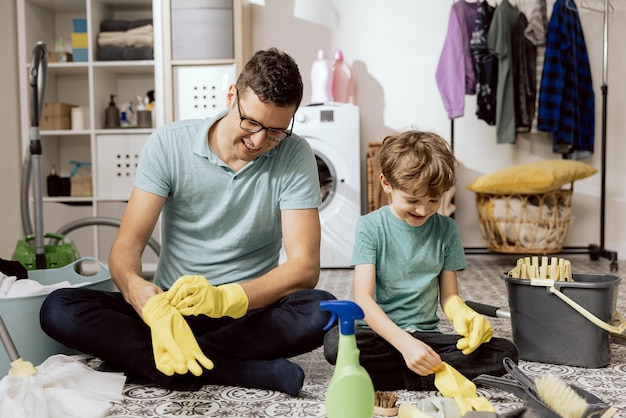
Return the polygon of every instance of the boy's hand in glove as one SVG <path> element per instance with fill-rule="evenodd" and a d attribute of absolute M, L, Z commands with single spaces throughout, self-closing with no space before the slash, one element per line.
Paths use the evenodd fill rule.
<path fill-rule="evenodd" d="M 198 344 L 189 326 L 181 314 L 169 303 L 166 293 L 159 293 L 149 299 L 142 310 L 142 314 L 144 321 L 151 329 L 154 359 L 157 369 L 171 377 L 174 373 L 183 374 L 190 372 L 196 376 L 200 376 L 203 372 L 202 366 L 209 370 L 214 367 L 213 362 L 205 356 Z"/>
<path fill-rule="evenodd" d="M 249 304 L 249 300 L 241 285 L 234 283 L 222 285 L 215 287 L 204 276 L 190 275 L 186 275 L 180 277 L 166 293 L 170 304 L 178 310 L 182 315 L 196 315 L 203 314 L 213 318 L 219 318 L 224 316 L 228 316 L 234 318 L 240 318 L 246 314 Z"/>
<path fill-rule="evenodd" d="M 453 295 L 448 298 L 443 307 L 444 312 L 453 325 L 455 329 L 463 338 L 459 339 L 456 347 L 466 355 L 471 353 L 483 343 L 490 341 L 492 334 L 492 328 L 487 318 L 468 307 L 458 295 Z"/>

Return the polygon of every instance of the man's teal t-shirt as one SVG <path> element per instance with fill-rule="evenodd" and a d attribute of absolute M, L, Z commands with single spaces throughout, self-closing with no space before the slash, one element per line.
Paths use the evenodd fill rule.
<path fill-rule="evenodd" d="M 466 261 L 458 227 L 454 220 L 436 213 L 427 220 L 422 226 L 414 227 L 394 216 L 389 206 L 384 207 L 361 217 L 357 223 L 355 245 L 351 263 L 355 265 L 364 264 L 376 264 L 375 300 L 392 321 L 402 328 L 411 331 L 437 331 L 439 322 L 437 311 L 439 300 L 439 286 L 438 277 L 442 270 L 459 270 L 466 267 Z"/>
<path fill-rule="evenodd" d="M 278 146 L 251 162 L 237 173 L 219 159 L 208 144 L 208 131 L 215 122 L 224 116 L 225 112 L 212 119 L 179 121 L 159 128 L 148 139 L 140 156 L 135 179 L 135 187 L 166 198 L 162 214 L 162 245 L 154 280 L 157 285 L 168 289 L 180 275 L 190 274 L 203 275 L 214 285 L 247 280 L 258 277 L 277 266 L 282 243 L 281 210 L 315 208 L 319 206 L 321 201 L 316 161 L 311 148 L 306 140 L 295 135 L 282 141 Z"/>

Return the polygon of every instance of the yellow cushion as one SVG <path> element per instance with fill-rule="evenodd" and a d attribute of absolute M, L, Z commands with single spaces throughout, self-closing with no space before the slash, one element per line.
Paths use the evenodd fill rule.
<path fill-rule="evenodd" d="M 543 193 L 559 189 L 566 184 L 595 174 L 598 170 L 590 165 L 576 160 L 554 159 L 507 167 L 479 177 L 465 187 L 477 193 L 504 194 L 528 194 Z"/>

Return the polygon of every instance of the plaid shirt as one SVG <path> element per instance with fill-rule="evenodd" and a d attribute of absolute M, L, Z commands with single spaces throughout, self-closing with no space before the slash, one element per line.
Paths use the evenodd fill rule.
<path fill-rule="evenodd" d="M 553 133 L 553 152 L 565 154 L 583 151 L 580 155 L 587 155 L 593 154 L 595 121 L 594 94 L 588 56 L 582 29 L 574 2 L 565 3 L 569 0 L 557 0 L 554 6 L 548 29 L 544 65 L 540 88 L 537 129 Z"/>

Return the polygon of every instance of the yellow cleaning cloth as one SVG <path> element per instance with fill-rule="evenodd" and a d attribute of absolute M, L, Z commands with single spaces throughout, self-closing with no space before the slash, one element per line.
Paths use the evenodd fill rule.
<path fill-rule="evenodd" d="M 479 397 L 476 393 L 476 387 L 474 383 L 469 380 L 448 364 L 444 362 L 445 367 L 435 373 L 435 385 L 442 395 L 445 397 L 453 398 L 456 402 L 462 414 L 472 411 L 479 411 L 496 412 L 495 409 L 485 397 Z"/>

